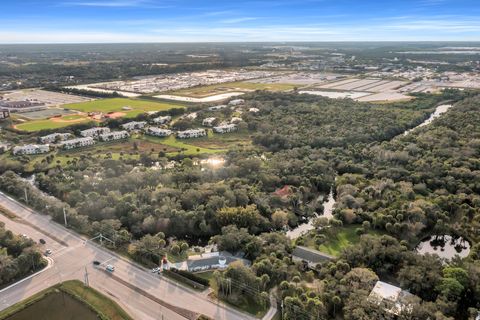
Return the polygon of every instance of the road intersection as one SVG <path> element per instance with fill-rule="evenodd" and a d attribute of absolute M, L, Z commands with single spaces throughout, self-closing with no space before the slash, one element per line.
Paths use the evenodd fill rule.
<path fill-rule="evenodd" d="M 83 281 L 87 272 L 90 286 L 107 295 L 118 303 L 135 319 L 147 320 L 152 319 L 160 319 L 169 320 L 186 319 L 185 314 L 177 310 L 182 309 L 191 313 L 203 314 L 214 319 L 242 320 L 255 318 L 219 303 L 214 302 L 200 293 L 154 274 L 148 270 L 92 242 L 88 241 L 77 234 L 51 221 L 50 217 L 38 213 L 24 206 L 5 194 L 0 192 L 0 205 L 16 215 L 17 219 L 10 219 L 4 215 L 0 215 L 0 221 L 5 222 L 6 228 L 17 234 L 24 234 L 36 241 L 40 239 L 46 240 L 45 248 L 52 249 L 52 264 L 50 268 L 24 281 L 18 283 L 1 292 L 0 299 L 0 311 L 40 291 L 60 282 L 75 279 Z M 96 267 L 91 263 L 95 260 L 115 265 L 115 277 L 111 276 L 101 268 Z M 123 281 L 115 281 L 118 277 Z M 168 309 L 165 304 L 173 307 Z M 148 297 L 155 297 L 155 301 Z"/>

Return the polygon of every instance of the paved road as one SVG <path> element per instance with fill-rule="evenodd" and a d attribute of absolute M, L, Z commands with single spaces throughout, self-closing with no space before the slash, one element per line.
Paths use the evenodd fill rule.
<path fill-rule="evenodd" d="M 41 215 L 27 208 L 0 192 L 0 205 L 15 213 L 20 219 L 11 220 L 0 214 L 0 221 L 3 221 L 8 229 L 15 233 L 25 234 L 37 242 L 42 237 L 47 243 L 44 247 L 52 250 L 53 265 L 47 270 L 0 293 L 0 311 L 42 290 L 62 281 L 76 279 L 83 281 L 87 269 L 90 286 L 100 291 L 119 303 L 133 318 L 145 320 L 153 319 L 176 320 L 185 318 L 177 313 L 140 294 L 131 288 L 139 288 L 159 299 L 171 305 L 209 316 L 214 319 L 226 319 L 230 320 L 251 319 L 255 318 L 211 301 L 202 294 L 155 275 L 131 262 L 114 254 L 107 250 L 87 241 L 71 231 L 51 221 L 48 216 Z M 128 282 L 130 288 L 113 279 L 101 268 L 95 268 L 92 264 L 93 259 L 108 264 L 116 265 L 115 275 Z"/>

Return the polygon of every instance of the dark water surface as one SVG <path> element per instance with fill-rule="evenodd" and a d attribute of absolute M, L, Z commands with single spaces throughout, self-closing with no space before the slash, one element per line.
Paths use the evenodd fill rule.
<path fill-rule="evenodd" d="M 5 319 L 8 320 L 98 320 L 99 318 L 96 313 L 89 309 L 86 305 L 67 294 L 60 292 L 53 292 L 34 304 Z"/>

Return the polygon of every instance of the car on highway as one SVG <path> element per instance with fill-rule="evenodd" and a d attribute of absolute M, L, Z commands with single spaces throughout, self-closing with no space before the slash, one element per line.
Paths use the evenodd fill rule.
<path fill-rule="evenodd" d="M 46 250 L 44 255 L 47 256 L 52 254 L 52 250 L 50 249 L 48 249 Z"/>
<path fill-rule="evenodd" d="M 115 268 L 115 267 L 111 265 L 107 265 L 106 267 L 106 271 L 110 272 L 114 272 Z"/>
<path fill-rule="evenodd" d="M 101 264 L 100 261 L 94 260 L 93 263 L 94 266 L 99 266 Z"/>
<path fill-rule="evenodd" d="M 39 243 L 42 244 L 46 244 L 46 241 L 43 239 L 39 239 Z"/>

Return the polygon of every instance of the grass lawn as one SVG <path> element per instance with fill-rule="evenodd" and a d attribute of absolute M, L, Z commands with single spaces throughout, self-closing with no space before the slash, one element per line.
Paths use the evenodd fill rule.
<path fill-rule="evenodd" d="M 264 83 L 242 82 L 233 82 L 229 83 L 225 83 L 184 89 L 168 92 L 168 94 L 191 97 L 199 98 L 230 92 L 246 92 L 258 90 L 279 91 L 285 91 L 290 90 L 297 86 L 297 85 L 281 83 Z"/>
<path fill-rule="evenodd" d="M 42 299 L 48 294 L 59 290 L 69 294 L 78 300 L 83 302 L 86 304 L 98 314 L 103 316 L 105 318 L 112 320 L 133 320 L 118 304 L 94 289 L 89 287 L 85 287 L 82 282 L 75 280 L 71 280 L 55 285 L 40 292 L 4 310 L 0 311 L 0 319 L 5 319 Z"/>
<path fill-rule="evenodd" d="M 151 111 L 159 111 L 168 110 L 174 108 L 184 108 L 185 106 L 180 104 L 159 102 L 148 100 L 121 98 L 111 98 L 107 99 L 102 99 L 79 103 L 76 103 L 63 105 L 64 108 L 76 110 L 84 112 L 101 112 L 105 113 L 112 112 L 124 112 L 126 117 L 134 117 L 139 114 Z M 127 106 L 133 110 L 122 110 L 122 108 Z"/>
<path fill-rule="evenodd" d="M 208 280 L 210 283 L 211 286 L 212 284 L 214 271 L 204 271 L 206 272 L 195 273 L 195 275 L 201 278 Z"/>
<path fill-rule="evenodd" d="M 316 245 L 313 237 L 314 233 L 312 231 L 303 237 L 305 240 L 305 246 L 315 249 L 333 256 L 339 256 L 343 249 L 351 245 L 355 244 L 359 242 L 361 235 L 356 234 L 356 229 L 361 227 L 361 225 L 347 225 L 333 230 L 332 235 L 328 232 L 326 242 L 318 246 Z M 374 230 L 370 230 L 367 234 L 374 235 L 381 235 L 382 233 L 378 231 Z"/>
<path fill-rule="evenodd" d="M 54 129 L 66 127 L 74 124 L 85 123 L 93 120 L 85 116 L 79 115 L 69 115 L 61 118 L 46 119 L 42 120 L 38 120 L 30 121 L 15 125 L 15 128 L 19 130 L 31 132 L 38 131 L 46 129 Z M 64 121 L 58 121 L 58 119 L 66 120 Z"/>
<path fill-rule="evenodd" d="M 211 154 L 226 152 L 228 150 L 221 148 L 223 149 L 214 149 L 202 147 L 190 144 L 193 140 L 206 139 L 209 138 L 202 138 L 182 139 L 178 139 L 172 135 L 165 138 L 161 138 L 146 136 L 143 138 L 149 141 L 158 143 L 172 147 L 183 151 L 182 153 L 186 155 Z M 169 152 L 168 155 L 175 155 L 179 152 Z"/>

